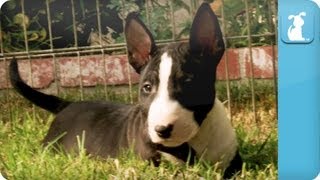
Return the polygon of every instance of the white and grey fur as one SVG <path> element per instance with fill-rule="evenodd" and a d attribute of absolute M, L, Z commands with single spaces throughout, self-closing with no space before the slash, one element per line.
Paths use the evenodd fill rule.
<path fill-rule="evenodd" d="M 134 152 L 142 158 L 153 161 L 155 165 L 159 163 L 161 154 L 169 155 L 184 162 L 193 163 L 196 157 L 214 163 L 220 162 L 220 166 L 225 172 L 226 179 L 242 168 L 242 161 L 239 155 L 236 136 L 222 104 L 215 96 L 216 69 L 221 59 L 225 49 L 222 35 L 217 18 L 208 4 L 204 3 L 198 10 L 194 19 L 190 33 L 190 42 L 173 43 L 163 47 L 156 46 L 152 35 L 135 13 L 129 14 L 126 21 L 125 32 L 127 44 L 129 61 L 133 68 L 140 74 L 139 93 L 139 102 L 134 105 L 129 105 L 100 101 L 70 102 L 54 96 L 44 94 L 33 89 L 23 82 L 19 75 L 17 61 L 13 60 L 10 66 L 10 76 L 13 87 L 22 95 L 35 104 L 57 115 L 52 123 L 48 133 L 43 142 L 47 144 L 54 140 L 62 134 L 67 133 L 59 139 L 56 144 L 63 147 L 68 151 L 77 149 L 77 143 L 76 136 L 81 136 L 85 130 L 85 151 L 94 156 L 111 157 L 117 156 L 121 150 L 133 147 Z"/>

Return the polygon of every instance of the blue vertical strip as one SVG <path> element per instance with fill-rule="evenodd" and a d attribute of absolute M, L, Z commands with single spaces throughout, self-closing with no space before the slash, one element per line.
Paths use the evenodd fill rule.
<path fill-rule="evenodd" d="M 320 8 L 313 2 L 305 0 L 279 0 L 278 20 L 279 24 L 278 31 L 278 48 L 279 52 L 278 69 L 279 70 L 278 77 L 279 87 L 278 85 L 279 105 L 278 125 L 279 131 L 279 159 L 278 163 L 279 175 L 279 180 L 310 180 L 315 178 L 320 171 L 320 27 Z"/>

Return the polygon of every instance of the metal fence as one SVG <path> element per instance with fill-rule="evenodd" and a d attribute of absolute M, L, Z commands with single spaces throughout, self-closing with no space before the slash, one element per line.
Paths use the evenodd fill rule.
<path fill-rule="evenodd" d="M 198 7 L 202 1 L 198 0 L 183 0 L 179 1 L 161 0 L 157 1 L 149 0 L 141 0 L 101 1 L 103 0 L 90 1 L 91 9 L 85 7 L 89 1 L 79 0 L 62 1 L 58 0 L 53 0 L 37 1 L 38 6 L 24 0 L 15 0 L 13 4 L 5 5 L 6 9 L 2 8 L 1 16 L 0 51 L 0 62 L 7 63 L 14 57 L 18 59 L 26 59 L 31 65 L 31 61 L 38 58 L 48 58 L 52 59 L 54 66 L 54 72 L 59 70 L 57 59 L 58 57 L 69 56 L 77 57 L 79 65 L 79 75 L 82 70 L 80 64 L 80 60 L 83 55 L 92 54 L 100 55 L 103 60 L 107 55 L 126 52 L 125 40 L 122 34 L 125 16 L 132 11 L 140 11 L 143 19 L 151 31 L 156 34 L 156 43 L 162 45 L 173 42 L 183 41 L 188 38 L 185 32 L 188 32 L 188 28 Z M 227 48 L 240 47 L 248 47 L 249 51 L 250 67 L 249 78 L 252 110 L 254 113 L 254 120 L 257 121 L 256 113 L 255 84 L 253 60 L 252 50 L 254 46 L 261 45 L 270 45 L 272 48 L 272 60 L 274 93 L 277 98 L 277 76 L 276 71 L 277 67 L 276 63 L 277 57 L 275 47 L 277 36 L 276 28 L 277 0 L 261 0 L 255 1 L 245 0 L 237 2 L 230 0 L 216 0 L 212 3 L 212 7 L 218 15 L 223 32 Z M 63 44 L 69 47 L 61 47 L 57 41 L 60 38 L 55 37 L 54 32 L 60 31 L 61 27 L 55 27 L 57 21 L 63 24 L 66 18 L 70 19 L 71 24 L 67 24 L 63 29 L 68 29 L 72 38 L 68 36 L 70 44 Z M 87 45 L 80 33 L 82 25 L 82 21 L 86 15 L 95 22 L 94 28 L 91 29 L 89 35 L 91 39 L 87 38 Z M 231 117 L 231 105 L 232 101 L 230 87 L 229 66 L 228 64 L 229 58 L 227 54 L 225 56 L 225 83 L 227 92 L 229 113 Z M 104 18 L 106 18 L 109 10 L 114 12 L 116 18 L 110 23 L 119 22 L 114 26 L 118 31 L 111 28 L 103 25 Z M 79 93 L 80 99 L 84 99 L 83 92 L 85 87 L 80 75 L 79 78 Z M 130 73 L 128 73 L 128 85 L 130 97 L 130 101 L 133 102 L 132 85 Z M 38 38 L 45 32 L 43 43 L 37 46 L 32 43 L 38 40 L 33 41 L 34 36 Z M 56 87 L 56 91 L 59 96 L 59 76 L 55 72 Z M 38 25 L 38 29 L 32 29 L 32 23 L 38 24 L 41 15 L 43 24 Z M 64 7 L 63 12 L 59 21 L 59 7 Z M 9 91 L 9 85 L 8 78 L 5 78 L 7 86 L 5 91 Z M 109 85 L 105 83 L 103 83 L 105 94 Z M 239 6 L 243 8 L 236 11 L 231 9 Z M 29 71 L 32 86 L 32 67 Z M 11 22 L 9 15 L 14 10 Z M 160 30 L 165 31 L 166 35 L 161 34 Z M 263 24 L 267 28 L 259 29 Z M 5 69 L 6 77 L 9 70 Z M 231 16 L 230 12 L 237 12 Z M 60 6 L 54 4 L 60 2 Z M 14 50 L 9 48 L 15 46 Z M 36 8 L 29 8 L 34 5 Z M 16 40 L 12 37 L 16 35 Z M 129 70 L 129 65 L 127 62 L 127 67 Z M 237 29 L 239 33 L 235 33 Z"/>

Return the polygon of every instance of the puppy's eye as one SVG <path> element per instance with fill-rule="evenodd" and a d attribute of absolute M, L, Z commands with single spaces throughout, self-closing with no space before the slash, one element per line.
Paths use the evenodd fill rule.
<path fill-rule="evenodd" d="M 192 74 L 187 74 L 187 73 L 182 77 L 180 82 L 183 83 L 187 83 L 188 84 L 192 82 L 194 78 L 194 75 Z"/>
<path fill-rule="evenodd" d="M 183 78 L 182 79 L 182 83 L 184 83 L 188 84 L 192 82 L 193 80 L 193 76 L 187 76 Z"/>
<path fill-rule="evenodd" d="M 185 81 L 183 82 L 188 83 L 192 81 L 192 78 L 187 78 L 183 80 Z"/>
<path fill-rule="evenodd" d="M 148 83 L 147 83 L 145 84 L 144 84 L 142 88 L 143 92 L 147 94 L 151 93 L 152 89 L 152 85 Z"/>

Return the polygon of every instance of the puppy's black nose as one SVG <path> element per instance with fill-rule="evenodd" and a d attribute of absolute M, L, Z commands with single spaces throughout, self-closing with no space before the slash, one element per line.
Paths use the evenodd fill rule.
<path fill-rule="evenodd" d="M 173 125 L 171 124 L 167 125 L 169 126 L 165 126 L 159 125 L 155 126 L 155 130 L 157 133 L 159 137 L 166 139 L 170 137 L 171 135 L 171 133 L 173 129 Z"/>

